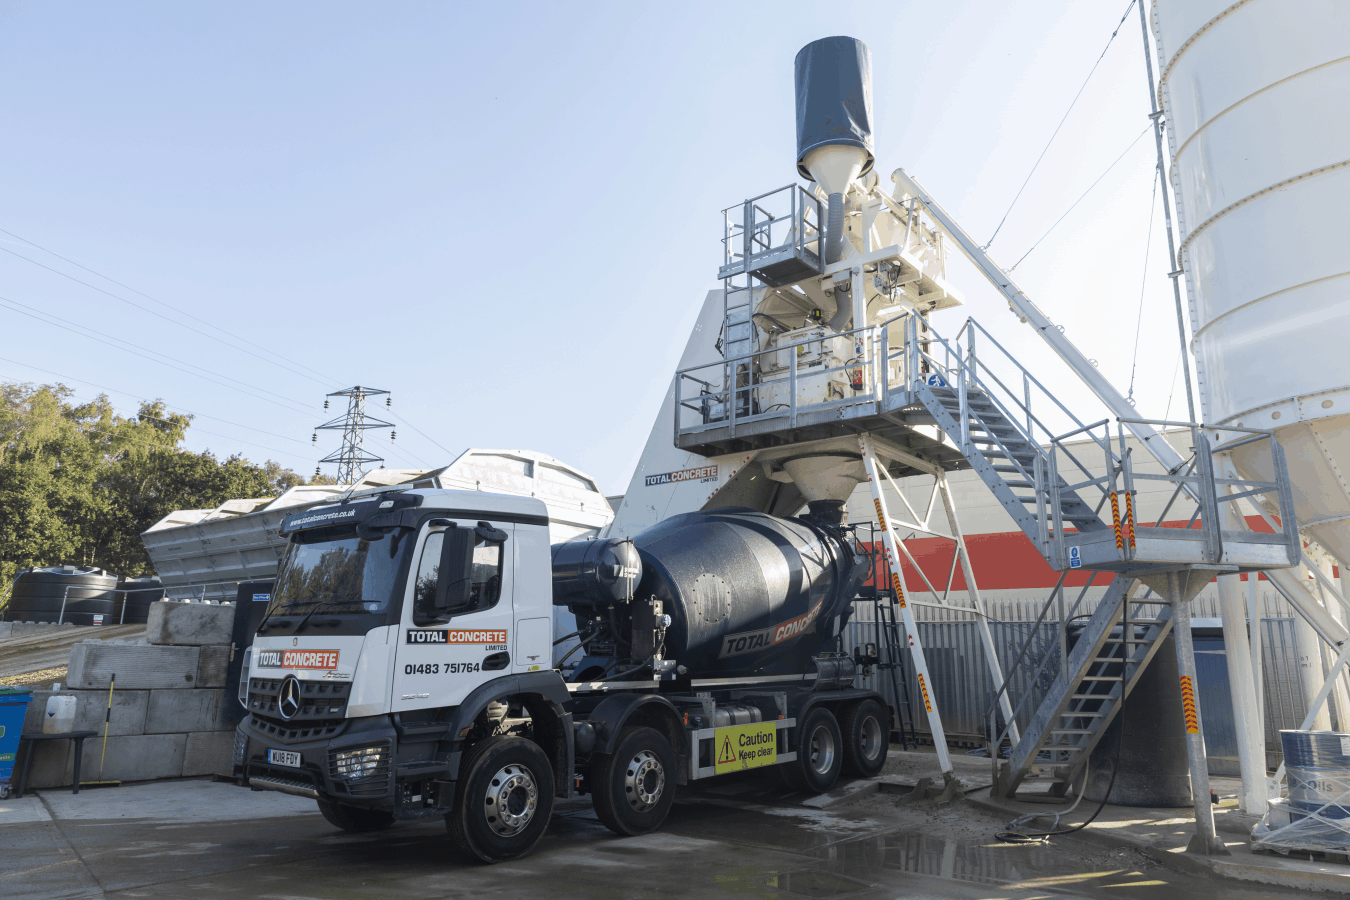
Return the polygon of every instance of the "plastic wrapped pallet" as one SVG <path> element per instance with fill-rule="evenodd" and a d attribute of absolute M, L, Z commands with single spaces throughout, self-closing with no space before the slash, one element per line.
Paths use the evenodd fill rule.
<path fill-rule="evenodd" d="M 1268 813 L 1252 831 L 1253 847 L 1282 851 L 1318 851 L 1343 853 L 1350 849 L 1350 734 L 1285 730 L 1280 732 L 1286 766 L 1286 796 L 1270 802 Z"/>

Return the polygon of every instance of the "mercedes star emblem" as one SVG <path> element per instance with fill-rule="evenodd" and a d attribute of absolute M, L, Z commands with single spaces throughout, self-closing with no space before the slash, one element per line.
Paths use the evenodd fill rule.
<path fill-rule="evenodd" d="M 293 646 L 298 646 L 298 638 L 293 638 Z"/>
<path fill-rule="evenodd" d="M 298 680 L 294 675 L 285 677 L 282 683 L 278 697 L 278 712 L 284 720 L 289 720 L 299 713 L 301 706 L 301 694 Z"/>

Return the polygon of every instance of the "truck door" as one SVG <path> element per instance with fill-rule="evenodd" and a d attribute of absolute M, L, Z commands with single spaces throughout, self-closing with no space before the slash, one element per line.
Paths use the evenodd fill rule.
<path fill-rule="evenodd" d="M 474 546 L 469 606 L 451 613 L 448 622 L 418 625 L 419 618 L 431 609 L 445 529 L 434 527 L 424 529 L 415 551 L 401 616 L 393 685 L 392 712 L 457 705 L 479 684 L 512 671 L 511 648 L 513 617 L 514 571 L 514 525 L 499 522 L 490 529 L 477 528 L 478 532 L 505 534 L 505 541 L 478 538 Z M 478 522 L 455 521 L 458 528 L 474 530 Z"/>

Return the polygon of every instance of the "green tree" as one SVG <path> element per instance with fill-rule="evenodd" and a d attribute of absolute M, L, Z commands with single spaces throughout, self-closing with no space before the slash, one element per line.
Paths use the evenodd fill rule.
<path fill-rule="evenodd" d="M 154 573 L 139 535 L 175 509 L 213 509 L 227 500 L 271 498 L 294 486 L 307 484 L 305 478 L 271 460 L 257 466 L 236 453 L 220 460 L 212 452 L 192 453 L 181 446 L 193 417 L 171 412 L 162 400 L 143 404 L 135 417 L 119 417 L 105 395 L 83 404 L 73 403 L 73 391 L 65 386 L 0 382 L 0 604 L 7 600 L 10 583 L 18 570 L 31 566 L 71 564 L 100 566 L 122 576 Z"/>

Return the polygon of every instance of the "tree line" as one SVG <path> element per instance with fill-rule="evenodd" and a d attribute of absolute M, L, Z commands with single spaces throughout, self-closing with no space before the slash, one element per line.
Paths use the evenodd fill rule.
<path fill-rule="evenodd" d="M 322 474 L 311 481 L 271 460 L 258 466 L 236 453 L 221 459 L 208 450 L 197 454 L 181 447 L 194 416 L 171 412 L 162 400 L 141 404 L 136 416 L 119 417 L 105 394 L 87 403 L 75 402 L 73 390 L 62 384 L 44 385 L 0 381 L 0 606 L 7 600 L 15 573 L 29 566 L 92 565 L 126 577 L 155 573 L 139 535 L 173 510 L 215 508 L 227 499 L 276 496 L 294 485 L 335 482 Z"/>

